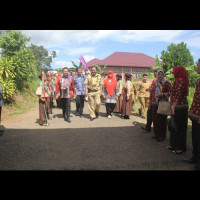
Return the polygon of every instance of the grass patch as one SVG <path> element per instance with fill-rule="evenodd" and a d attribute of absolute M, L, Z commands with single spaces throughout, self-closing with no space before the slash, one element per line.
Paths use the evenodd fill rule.
<path fill-rule="evenodd" d="M 38 81 L 37 80 L 33 80 L 32 82 L 27 83 L 27 84 L 23 90 L 22 92 L 16 92 L 13 96 L 13 101 L 10 103 L 5 105 L 2 110 L 2 118 L 7 118 L 5 117 L 12 116 L 17 114 L 21 114 L 25 113 L 36 105 L 38 101 L 38 98 L 36 94 L 35 93 L 38 85 Z"/>

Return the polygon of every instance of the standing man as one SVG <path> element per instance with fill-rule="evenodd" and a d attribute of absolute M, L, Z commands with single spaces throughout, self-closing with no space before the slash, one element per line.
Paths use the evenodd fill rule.
<path fill-rule="evenodd" d="M 2 88 L 0 83 L 0 126 L 1 124 L 1 116 L 2 106 L 4 106 L 3 93 Z M 0 130 L 0 135 L 2 135 L 4 131 L 5 130 Z"/>
<path fill-rule="evenodd" d="M 56 85 L 56 89 L 55 93 L 56 95 L 56 99 L 58 99 L 58 91 L 60 91 L 61 105 L 62 107 L 64 120 L 70 123 L 71 123 L 70 116 L 71 107 L 71 103 L 72 93 L 74 97 L 76 94 L 75 86 L 74 85 L 74 81 L 72 77 L 68 73 L 68 68 L 66 67 L 65 66 L 62 70 L 62 76 L 58 78 Z"/>
<path fill-rule="evenodd" d="M 152 118 L 152 105 L 150 101 L 149 100 L 149 104 L 147 112 L 147 122 L 145 126 L 146 127 L 140 127 L 147 132 L 151 132 Z M 152 89 L 154 85 L 156 80 L 157 80 L 157 74 L 158 70 L 161 70 L 158 68 L 154 70 L 154 78 L 151 84 L 150 88 L 146 89 L 147 92 L 151 92 Z"/>
<path fill-rule="evenodd" d="M 84 106 L 85 90 L 85 84 L 84 84 L 86 77 L 83 73 L 82 75 L 82 70 L 83 69 L 79 68 L 77 70 L 77 75 L 73 76 L 75 88 L 76 90 L 76 116 L 78 116 L 82 117 L 83 110 Z"/>
<path fill-rule="evenodd" d="M 141 118 L 145 119 L 146 115 L 146 113 L 145 108 L 148 107 L 149 103 L 150 96 L 149 92 L 146 91 L 147 88 L 148 90 L 150 86 L 150 82 L 146 80 L 148 79 L 147 74 L 143 74 L 143 78 L 141 82 L 139 82 L 136 94 L 136 100 L 139 99 L 141 106 L 140 110 L 139 108 L 139 113 L 141 116 Z"/>
<path fill-rule="evenodd" d="M 102 88 L 102 80 L 100 75 L 95 72 L 97 71 L 96 67 L 92 67 L 92 74 L 87 76 L 87 77 L 85 81 L 85 94 L 86 98 L 88 95 L 88 104 L 90 115 L 90 121 L 93 121 L 94 119 L 99 117 L 99 113 L 100 105 L 101 102 L 100 99 Z"/>

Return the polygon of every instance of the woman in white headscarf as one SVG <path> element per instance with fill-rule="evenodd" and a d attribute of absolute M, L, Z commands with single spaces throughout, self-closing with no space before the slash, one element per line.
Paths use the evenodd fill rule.
<path fill-rule="evenodd" d="M 157 113 L 159 100 L 160 101 L 169 101 L 170 92 L 171 90 L 171 86 L 170 82 L 165 79 L 164 76 L 164 71 L 160 70 L 158 70 L 157 75 L 157 79 L 151 90 L 150 95 L 151 100 L 152 104 L 152 116 L 154 131 L 154 135 L 152 138 L 157 140 L 158 141 L 162 141 L 166 138 L 167 126 L 167 115 L 159 114 Z"/>

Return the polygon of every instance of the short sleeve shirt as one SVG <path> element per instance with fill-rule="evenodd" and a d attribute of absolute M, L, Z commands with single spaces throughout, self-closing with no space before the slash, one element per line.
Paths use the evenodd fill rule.
<path fill-rule="evenodd" d="M 100 75 L 96 74 L 95 77 L 93 77 L 90 75 L 88 75 L 85 81 L 85 85 L 87 85 L 89 89 L 94 90 L 98 90 L 96 91 L 100 90 L 100 86 L 102 85 L 102 77 L 101 79 Z"/>
<path fill-rule="evenodd" d="M 148 81 L 144 82 L 140 81 L 142 82 L 139 82 L 138 87 L 138 89 L 137 89 L 139 92 L 138 96 L 141 97 L 150 97 L 150 93 L 146 91 L 147 88 L 148 90 L 151 85 L 152 84 Z"/>

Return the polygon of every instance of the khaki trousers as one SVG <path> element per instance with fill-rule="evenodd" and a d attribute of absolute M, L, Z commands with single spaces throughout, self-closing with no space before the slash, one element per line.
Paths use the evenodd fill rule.
<path fill-rule="evenodd" d="M 141 105 L 140 112 L 141 110 L 141 115 L 146 117 L 146 113 L 145 108 L 148 107 L 149 101 L 149 97 L 138 97 L 139 101 Z"/>
<path fill-rule="evenodd" d="M 88 93 L 88 106 L 90 115 L 92 118 L 96 118 L 96 116 L 95 112 L 99 113 L 100 103 L 101 103 L 100 99 L 100 95 L 99 93 L 101 92 L 97 91 L 99 92 L 92 92 Z"/>

